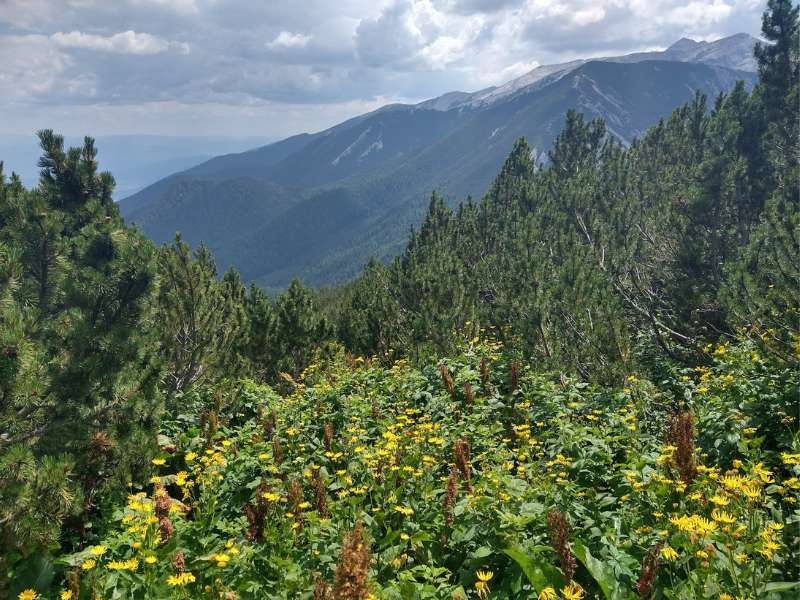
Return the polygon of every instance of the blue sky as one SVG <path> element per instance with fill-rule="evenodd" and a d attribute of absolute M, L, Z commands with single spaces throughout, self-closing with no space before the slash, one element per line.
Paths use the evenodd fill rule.
<path fill-rule="evenodd" d="M 27 134 L 46 126 L 68 134 L 254 135 L 276 137 L 321 129 L 389 102 L 422 100 L 452 90 L 472 91 L 509 80 L 541 64 L 666 47 L 681 37 L 714 39 L 738 32 L 759 33 L 763 0 L 135 0 L 0 0 L 0 134 Z"/>

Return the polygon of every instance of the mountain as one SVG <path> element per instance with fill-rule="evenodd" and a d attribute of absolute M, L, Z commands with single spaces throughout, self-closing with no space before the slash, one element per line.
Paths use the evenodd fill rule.
<path fill-rule="evenodd" d="M 680 41 L 662 52 L 651 52 L 540 67 L 504 85 L 472 93 L 454 92 L 414 105 L 390 105 L 315 134 L 304 134 L 246 152 L 221 156 L 161 180 L 120 203 L 123 214 L 157 242 L 169 242 L 177 229 L 192 245 L 204 240 L 212 249 L 221 268 L 235 266 L 245 278 L 270 289 L 282 288 L 295 274 L 316 285 L 337 283 L 355 276 L 370 255 L 386 259 L 400 251 L 411 226 L 420 220 L 432 189 L 441 193 L 451 204 L 484 192 L 517 138 L 524 135 L 535 150 L 537 160 L 543 160 L 570 107 L 606 121 L 610 132 L 626 144 L 699 91 L 712 96 L 731 88 L 738 79 L 753 84 L 752 38 L 743 34 L 713 42 Z"/>

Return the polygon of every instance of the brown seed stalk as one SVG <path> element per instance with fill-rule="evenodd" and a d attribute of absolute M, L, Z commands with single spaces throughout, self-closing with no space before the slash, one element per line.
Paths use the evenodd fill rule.
<path fill-rule="evenodd" d="M 470 383 L 468 382 L 463 384 L 463 390 L 465 398 L 465 403 L 467 408 L 467 412 L 471 414 L 472 412 L 474 401 L 474 396 L 472 387 Z"/>
<path fill-rule="evenodd" d="M 468 492 L 472 493 L 471 478 L 471 450 L 468 438 L 459 438 L 454 445 L 454 453 L 455 463 L 460 475 L 466 486 Z"/>
<path fill-rule="evenodd" d="M 346 535 L 343 544 L 335 575 L 333 596 L 335 600 L 364 600 L 370 593 L 368 582 L 370 559 L 370 549 L 362 523 L 358 522 L 353 530 Z"/>
<path fill-rule="evenodd" d="M 456 402 L 456 397 L 455 384 L 449 370 L 445 364 L 439 365 L 439 369 L 442 380 L 452 399 Z"/>
<path fill-rule="evenodd" d="M 671 418 L 668 427 L 667 442 L 676 447 L 673 457 L 673 461 L 680 475 L 682 481 L 688 486 L 693 482 L 697 475 L 697 467 L 695 462 L 694 425 L 694 419 L 692 410 L 676 412 Z"/>
<path fill-rule="evenodd" d="M 570 549 L 569 540 L 570 527 L 565 515 L 559 510 L 555 508 L 551 508 L 547 514 L 548 533 L 550 538 L 551 544 L 558 557 L 561 568 L 567 582 L 571 581 L 577 566 L 576 560 Z"/>
<path fill-rule="evenodd" d="M 654 590 L 654 583 L 657 576 L 658 567 L 659 553 L 665 542 L 660 541 L 649 550 L 643 561 L 639 578 L 636 585 L 637 593 L 642 600 L 646 600 L 650 598 Z"/>

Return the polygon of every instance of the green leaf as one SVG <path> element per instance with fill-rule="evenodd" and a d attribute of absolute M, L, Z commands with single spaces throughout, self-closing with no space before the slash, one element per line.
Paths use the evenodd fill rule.
<path fill-rule="evenodd" d="M 575 542 L 572 548 L 574 554 L 586 568 L 597 583 L 607 600 L 627 600 L 636 598 L 633 592 L 625 588 L 616 578 L 613 568 L 609 565 L 600 561 L 592 556 L 588 548 L 584 546 L 581 542 Z"/>
<path fill-rule="evenodd" d="M 559 569 L 548 562 L 534 555 L 531 555 L 518 548 L 511 548 L 504 549 L 504 553 L 518 564 L 537 593 L 541 592 L 545 588 L 550 586 L 559 589 L 565 586 L 565 582 L 563 576 Z"/>
<path fill-rule="evenodd" d="M 788 591 L 793 589 L 800 588 L 800 582 L 772 582 L 765 585 L 764 591 L 769 592 L 775 591 L 777 592 L 784 591 Z"/>

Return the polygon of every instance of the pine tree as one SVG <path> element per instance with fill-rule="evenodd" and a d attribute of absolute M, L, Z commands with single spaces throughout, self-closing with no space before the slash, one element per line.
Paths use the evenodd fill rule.
<path fill-rule="evenodd" d="M 251 371 L 257 379 L 265 381 L 274 379 L 278 374 L 276 369 L 278 361 L 276 342 L 276 319 L 275 310 L 269 298 L 259 287 L 252 282 L 245 300 L 245 306 L 250 333 L 247 342 L 246 355 L 250 364 Z"/>
<path fill-rule="evenodd" d="M 159 257 L 159 287 L 157 303 L 160 320 L 156 327 L 159 333 L 162 357 L 166 365 L 165 391 L 171 396 L 186 391 L 197 384 L 212 383 L 226 376 L 235 376 L 242 363 L 238 355 L 246 344 L 246 322 L 244 304 L 244 289 L 236 274 L 230 273 L 223 282 L 218 281 L 216 265 L 208 248 L 202 244 L 193 252 L 178 234 L 173 244 L 162 248 Z"/>
<path fill-rule="evenodd" d="M 0 230 L 1 363 L 0 452 L 5 455 L 0 476 L 0 496 L 6 512 L 0 522 L 7 548 L 24 548 L 24 552 L 46 552 L 45 547 L 59 537 L 64 518 L 73 513 L 81 513 L 73 532 L 82 535 L 81 526 L 100 494 L 118 489 L 145 465 L 155 441 L 153 429 L 160 408 L 157 369 L 143 333 L 154 277 L 152 245 L 123 224 L 111 197 L 114 181 L 108 173 L 98 173 L 94 141 L 87 137 L 82 147 L 64 150 L 63 138 L 46 129 L 39 134 L 42 151 L 40 186 L 26 192 L 17 178 L 2 184 Z"/>
<path fill-rule="evenodd" d="M 330 338 L 330 327 L 326 319 L 316 305 L 312 292 L 295 278 L 286 290 L 278 299 L 275 310 L 276 316 L 276 344 L 282 358 L 281 366 L 289 369 L 296 382 L 300 375 L 311 362 L 315 350 Z"/>
<path fill-rule="evenodd" d="M 738 323 L 746 327 L 748 334 L 763 342 L 764 349 L 786 360 L 797 362 L 800 336 L 800 221 L 799 159 L 800 155 L 800 109 L 797 105 L 800 101 L 800 36 L 798 22 L 800 9 L 787 0 L 770 0 L 763 18 L 763 36 L 772 43 L 757 45 L 756 52 L 759 68 L 759 85 L 754 96 L 763 103 L 767 125 L 758 146 L 767 161 L 768 176 L 763 177 L 771 183 L 772 190 L 749 241 L 741 250 L 739 260 L 726 266 L 729 285 L 720 292 Z"/>

